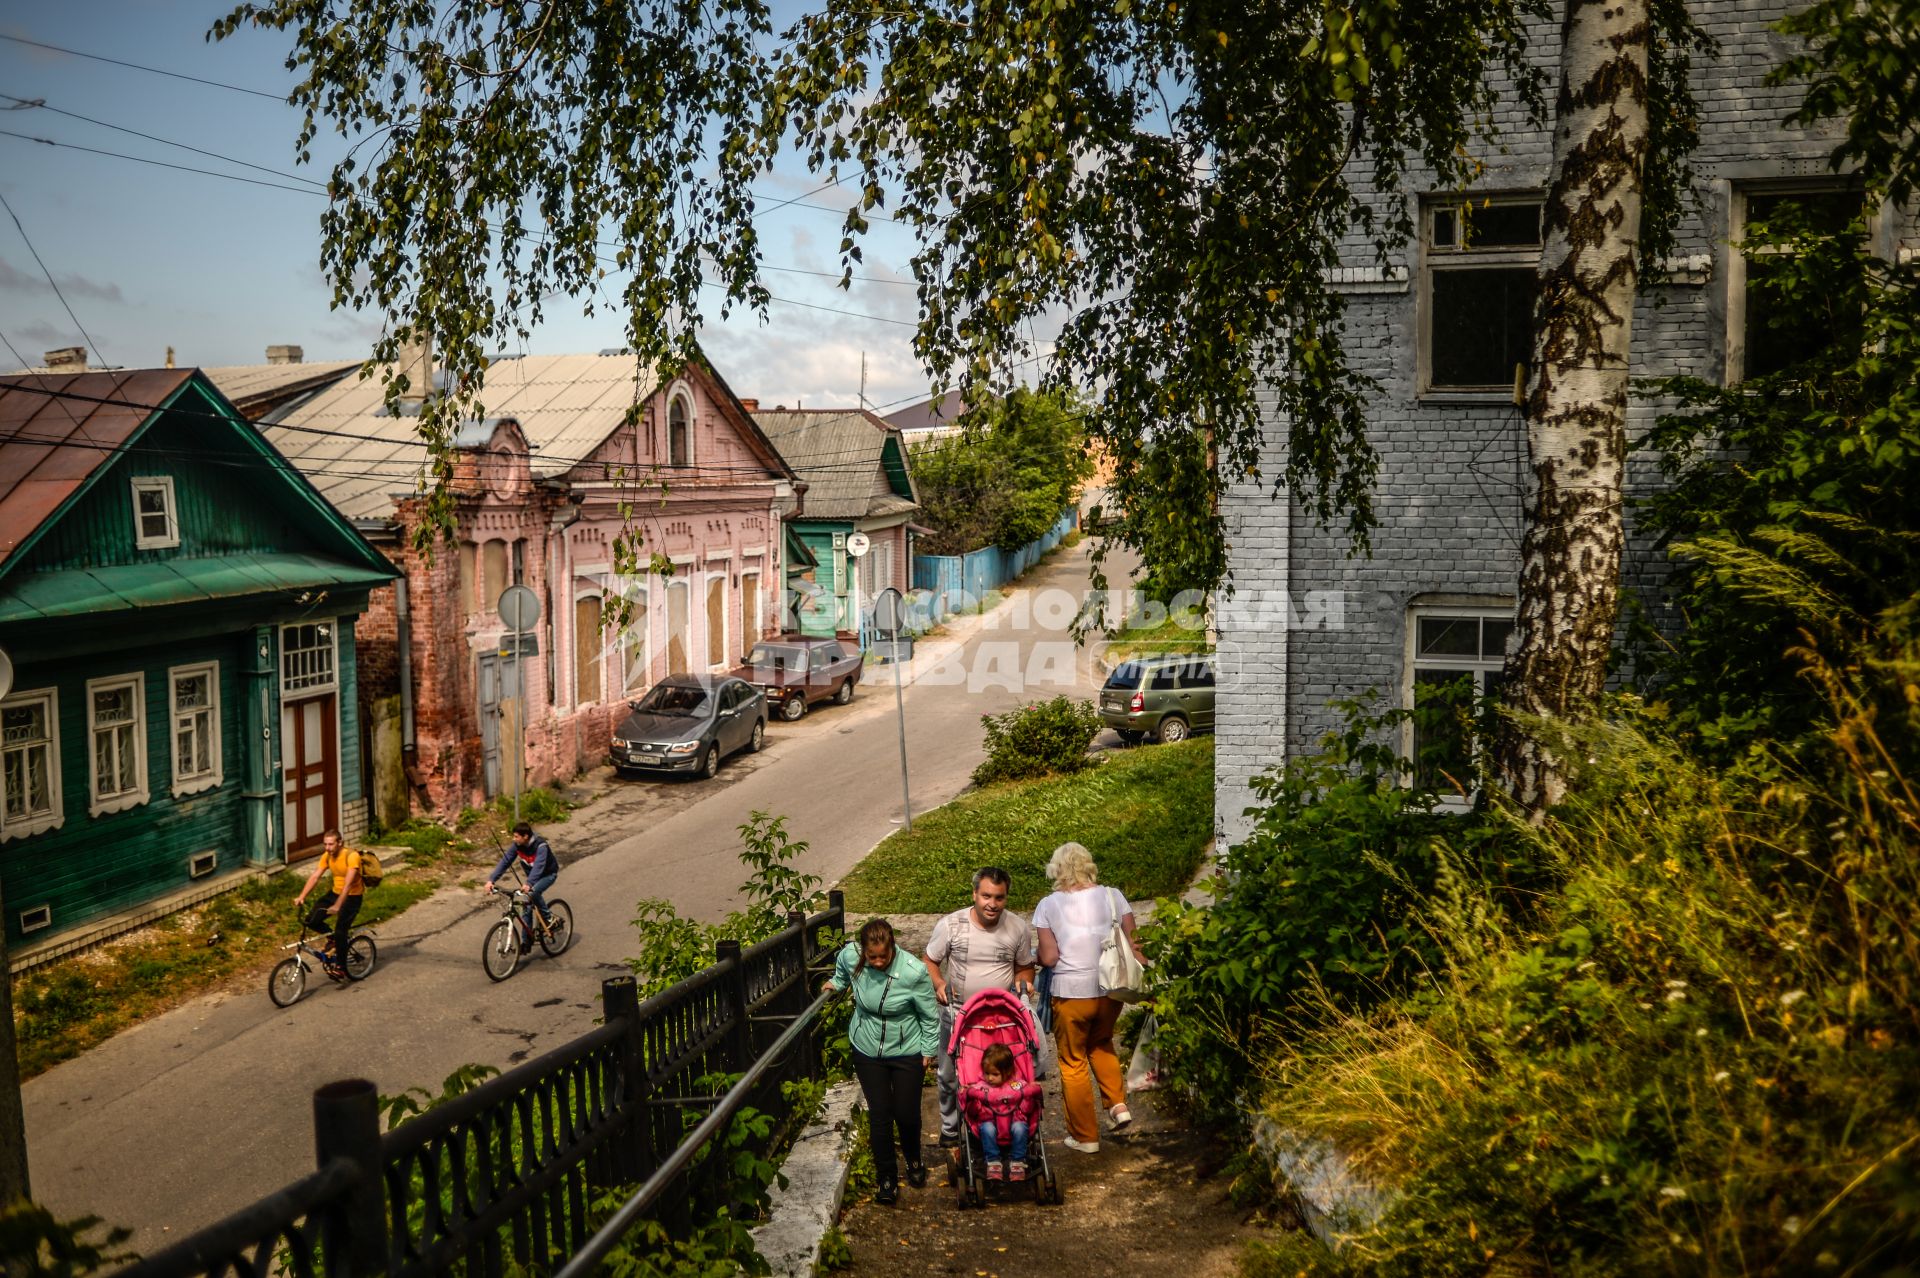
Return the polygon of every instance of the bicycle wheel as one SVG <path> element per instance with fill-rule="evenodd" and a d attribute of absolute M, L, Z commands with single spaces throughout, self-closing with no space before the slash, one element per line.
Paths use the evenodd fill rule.
<path fill-rule="evenodd" d="M 520 955 L 515 928 L 509 920 L 503 918 L 488 931 L 483 948 L 483 966 L 490 979 L 497 982 L 502 981 L 513 974 L 519 963 Z"/>
<path fill-rule="evenodd" d="M 554 899 L 546 903 L 549 919 L 549 926 L 540 932 L 539 938 L 543 950 L 550 956 L 559 956 L 570 946 L 573 934 L 573 916 L 569 905 L 563 900 Z"/>
<path fill-rule="evenodd" d="M 269 977 L 268 990 L 272 1002 L 278 1007 L 284 1008 L 290 1006 L 304 994 L 307 970 L 298 957 L 289 957 L 275 966 Z"/>
<path fill-rule="evenodd" d="M 345 969 L 350 980 L 356 981 L 364 979 L 373 972 L 377 959 L 377 948 L 372 937 L 364 933 L 353 936 L 348 945 Z"/>

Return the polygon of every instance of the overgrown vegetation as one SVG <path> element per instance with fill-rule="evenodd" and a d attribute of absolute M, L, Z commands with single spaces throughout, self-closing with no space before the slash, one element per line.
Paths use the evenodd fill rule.
<path fill-rule="evenodd" d="M 1011 872 L 1010 905 L 1026 911 L 1051 889 L 1043 871 L 1048 857 L 1060 843 L 1075 839 L 1090 848 L 1100 868 L 1101 879 L 1135 899 L 1182 891 L 1197 870 L 1212 833 L 1213 742 L 1209 737 L 1176 744 L 1115 754 L 1097 768 L 1064 777 L 1000 783 L 967 793 L 946 806 L 915 816 L 913 831 L 891 834 L 843 882 L 850 916 L 874 913 L 937 913 L 957 908 L 967 900 L 973 871 L 985 864 L 1001 865 Z"/>
<path fill-rule="evenodd" d="M 1189 612 L 1173 615 L 1162 615 L 1157 620 L 1143 617 L 1133 618 L 1106 643 L 1103 656 L 1108 668 L 1135 657 L 1169 654 L 1209 654 L 1214 646 L 1207 642 L 1204 616 Z"/>
<path fill-rule="evenodd" d="M 1162 1066 L 1211 1113 L 1263 1115 L 1280 1129 L 1332 1142 L 1385 1194 L 1378 1218 L 1345 1221 L 1337 1253 L 1288 1242 L 1248 1260 L 1249 1274 L 1907 1274 L 1920 1247 L 1920 517 L 1920 311 L 1915 268 L 1865 255 L 1861 221 L 1784 201 L 1753 234 L 1771 250 L 1750 283 L 1783 334 L 1784 366 L 1731 388 L 1678 380 L 1659 387 L 1673 405 L 1653 436 L 1673 485 L 1647 511 L 1680 562 L 1669 591 L 1680 621 L 1640 654 L 1641 686 L 1576 723 L 1537 724 L 1568 769 L 1569 797 L 1536 827 L 1495 802 L 1470 815 L 1436 817 L 1421 781 L 1472 792 L 1476 780 L 1394 757 L 1395 718 L 1365 719 L 1268 781 L 1256 833 L 1234 850 L 1214 909 L 1168 911 L 1147 938 L 1165 979 L 1158 1007 Z M 1477 708 L 1450 697 L 1423 710 L 1457 716 L 1456 741 L 1477 731 Z M 1830 22 L 1882 8 L 1820 6 Z"/>
<path fill-rule="evenodd" d="M 182 913 L 169 916 L 129 936 L 32 970 L 18 978 L 14 993 L 15 1025 L 21 1076 L 27 1079 L 83 1052 L 130 1025 L 211 990 L 264 963 L 296 935 L 293 901 L 310 867 L 297 866 L 287 872 L 255 880 Z M 438 881 L 430 875 L 406 870 L 391 874 L 367 895 L 356 926 L 377 926 L 432 893 Z"/>
<path fill-rule="evenodd" d="M 455 832 L 483 843 L 495 829 L 510 831 L 514 818 L 514 800 L 511 793 L 503 793 L 481 807 L 462 809 L 455 822 Z M 520 818 L 538 829 L 543 826 L 568 821 L 573 805 L 565 796 L 550 787 L 535 787 L 523 791 L 520 797 Z"/>
<path fill-rule="evenodd" d="M 131 1262 L 138 1255 L 123 1248 L 131 1231 L 106 1225 L 93 1215 L 63 1221 L 41 1206 L 24 1200 L 0 1206 L 0 1272 L 15 1278 L 77 1278 Z"/>
<path fill-rule="evenodd" d="M 971 774 L 975 784 L 1072 774 L 1099 762 L 1088 754 L 1089 747 L 1102 728 L 1102 721 L 1092 703 L 1062 695 L 997 715 L 983 715 L 986 757 Z"/>
<path fill-rule="evenodd" d="M 1082 407 L 1068 391 L 1039 394 L 1021 387 L 976 409 L 965 431 L 915 448 L 912 460 L 915 484 L 922 506 L 921 520 L 934 531 L 919 542 L 923 554 L 958 555 L 990 545 L 1013 551 L 1044 535 L 1075 500 L 1081 484 L 1092 473 Z"/>

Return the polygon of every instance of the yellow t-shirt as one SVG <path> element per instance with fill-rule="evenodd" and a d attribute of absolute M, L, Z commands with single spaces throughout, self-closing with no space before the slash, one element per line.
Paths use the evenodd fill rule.
<path fill-rule="evenodd" d="M 358 851 L 343 845 L 338 852 L 327 858 L 327 866 L 332 875 L 332 890 L 336 895 L 345 892 L 348 878 L 353 872 L 362 868 L 362 858 Z M 364 891 L 364 881 L 356 880 L 350 895 L 362 895 Z"/>

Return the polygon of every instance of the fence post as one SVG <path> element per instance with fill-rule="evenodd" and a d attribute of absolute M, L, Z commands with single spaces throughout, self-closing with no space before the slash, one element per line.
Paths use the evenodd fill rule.
<path fill-rule="evenodd" d="M 831 889 L 828 893 L 829 915 L 837 916 L 834 920 L 837 930 L 844 932 L 846 928 L 845 911 L 845 895 L 843 891 L 838 889 Z"/>
<path fill-rule="evenodd" d="M 728 1008 L 731 1026 L 727 1041 L 727 1070 L 736 1073 L 743 1072 L 750 1067 L 754 1059 L 747 993 L 747 974 L 741 957 L 742 947 L 738 940 L 719 940 L 716 946 L 716 959 L 720 962 L 732 961 L 731 970 L 721 979 L 722 996 Z"/>
<path fill-rule="evenodd" d="M 651 1137 L 650 1115 L 644 1099 L 644 1067 L 638 1015 L 637 986 L 633 975 L 622 975 L 602 980 L 603 1012 L 607 1022 L 624 1021 L 627 1029 L 621 1043 L 617 1079 L 617 1105 L 623 1116 L 612 1144 L 612 1185 L 639 1183 L 645 1176 L 641 1143 Z"/>
<path fill-rule="evenodd" d="M 339 1216 L 343 1237 L 339 1240 L 345 1264 L 339 1271 L 360 1278 L 386 1271 L 388 1247 L 376 1084 L 363 1078 L 332 1082 L 314 1091 L 313 1110 L 317 1164 L 322 1169 L 341 1157 L 352 1163 L 358 1174 L 353 1186 L 343 1199 Z"/>

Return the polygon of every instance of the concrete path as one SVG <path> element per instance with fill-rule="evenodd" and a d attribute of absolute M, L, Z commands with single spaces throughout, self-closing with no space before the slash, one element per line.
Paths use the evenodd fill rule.
<path fill-rule="evenodd" d="M 901 801 L 894 698 L 887 669 L 874 666 L 852 706 L 819 708 L 796 724 L 775 724 L 762 755 L 734 757 L 714 782 L 609 781 L 605 795 L 552 832 L 567 866 L 556 892 L 575 908 L 577 944 L 557 961 L 538 957 L 503 985 L 488 982 L 479 964 L 482 937 L 497 911 L 473 890 L 445 889 L 379 931 L 381 967 L 364 985 L 319 989 L 285 1012 L 269 1004 L 262 977 L 165 1014 L 30 1082 L 24 1092 L 35 1196 L 62 1216 L 91 1213 L 134 1230 L 133 1247 L 149 1252 L 312 1170 L 310 1095 L 316 1086 L 341 1077 L 368 1076 L 386 1093 L 438 1085 L 455 1068 L 472 1061 L 507 1067 L 560 1045 L 592 1027 L 602 978 L 626 970 L 633 905 L 642 896 L 667 897 L 685 914 L 715 920 L 734 905 L 741 875 L 736 828 L 755 809 L 788 815 L 791 835 L 811 843 L 798 867 L 832 882 L 849 870 L 900 821 Z M 904 694 L 915 810 L 924 810 L 958 795 L 981 756 L 980 716 L 1063 690 L 1090 691 L 1087 656 L 1076 653 L 1056 616 L 1021 617 L 1038 598 L 1075 599 L 1086 589 L 1087 561 L 1084 544 L 1043 566 L 991 616 L 956 620 L 947 639 L 925 644 Z M 1036 667 L 1051 683 L 1036 688 L 1024 680 Z"/>

